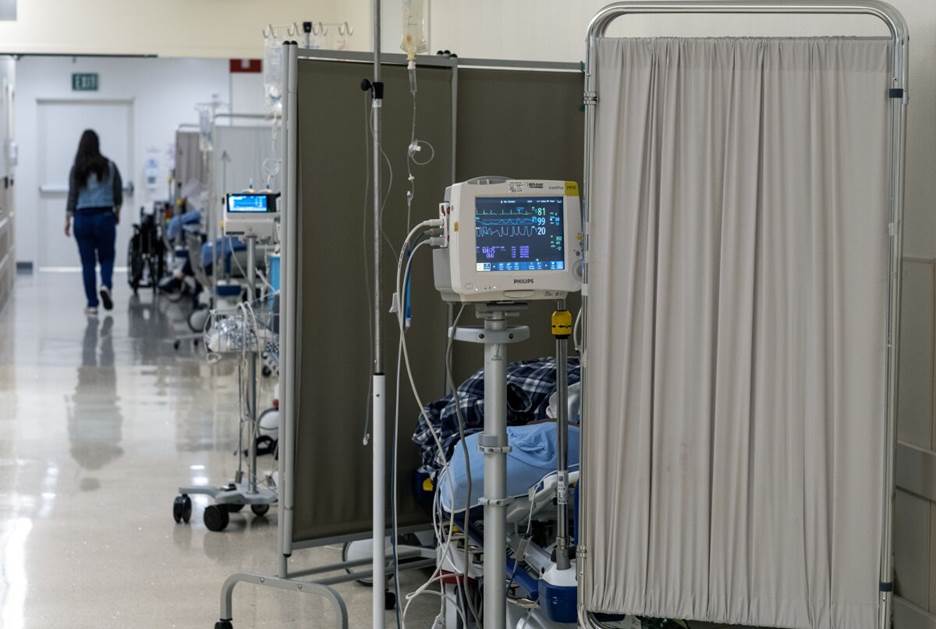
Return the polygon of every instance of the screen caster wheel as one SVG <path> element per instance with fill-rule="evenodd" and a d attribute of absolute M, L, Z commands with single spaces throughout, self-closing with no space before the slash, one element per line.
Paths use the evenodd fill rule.
<path fill-rule="evenodd" d="M 384 604 L 385 610 L 390 611 L 395 610 L 397 603 L 396 594 L 392 591 L 386 591 L 385 594 Z"/>
<path fill-rule="evenodd" d="M 354 561 L 372 557 L 371 544 L 368 540 L 353 542 L 346 542 L 342 547 L 341 556 L 342 562 Z M 362 578 L 355 581 L 360 584 L 367 587 L 371 587 L 373 583 L 372 578 Z M 395 577 L 392 572 L 386 576 L 388 583 Z M 349 568 L 344 569 L 349 574 L 354 571 Z"/>
<path fill-rule="evenodd" d="M 192 502 L 190 496 L 183 494 L 176 497 L 173 504 L 173 518 L 176 523 L 189 523 L 192 511 Z"/>
<path fill-rule="evenodd" d="M 270 508 L 270 504 L 255 504 L 251 506 L 251 510 L 255 516 L 260 517 L 265 516 L 269 512 Z"/>
<path fill-rule="evenodd" d="M 187 323 L 191 331 L 195 333 L 200 333 L 204 332 L 210 315 L 210 310 L 203 308 L 192 310 L 187 318 Z"/>
<path fill-rule="evenodd" d="M 221 505 L 211 505 L 205 508 L 203 519 L 205 525 L 210 531 L 217 532 L 223 531 L 229 525 L 229 514 L 227 508 Z"/>

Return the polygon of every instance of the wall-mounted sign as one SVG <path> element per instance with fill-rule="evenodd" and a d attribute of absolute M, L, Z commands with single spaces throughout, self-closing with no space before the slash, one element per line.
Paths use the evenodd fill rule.
<path fill-rule="evenodd" d="M 99 77 L 98 73 L 72 73 L 72 91 L 98 91 L 99 85 L 98 79 Z"/>
<path fill-rule="evenodd" d="M 262 73 L 262 59 L 230 59 L 229 64 L 230 73 Z"/>

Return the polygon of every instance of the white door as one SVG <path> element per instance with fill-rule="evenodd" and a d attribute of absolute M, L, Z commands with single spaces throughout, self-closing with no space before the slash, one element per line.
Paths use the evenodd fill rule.
<path fill-rule="evenodd" d="M 85 129 L 93 129 L 100 137 L 102 153 L 117 165 L 123 178 L 124 188 L 124 201 L 116 244 L 117 266 L 125 266 L 127 246 L 132 232 L 132 225 L 138 218 L 133 199 L 133 165 L 132 158 L 133 102 L 129 100 L 39 100 L 38 104 L 38 167 L 39 181 L 38 262 L 39 269 L 79 268 L 80 264 L 77 246 L 73 239 L 65 240 L 63 229 L 68 189 L 68 178 L 80 137 Z"/>

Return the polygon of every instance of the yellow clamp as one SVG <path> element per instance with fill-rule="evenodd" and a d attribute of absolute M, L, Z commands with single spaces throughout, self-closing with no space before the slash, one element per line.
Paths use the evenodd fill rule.
<path fill-rule="evenodd" d="M 573 316 L 571 312 L 567 310 L 557 310 L 552 313 L 551 324 L 552 335 L 557 338 L 567 338 L 572 335 L 573 329 Z"/>

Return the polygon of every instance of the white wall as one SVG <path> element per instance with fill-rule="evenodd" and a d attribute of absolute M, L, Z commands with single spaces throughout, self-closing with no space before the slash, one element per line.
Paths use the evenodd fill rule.
<path fill-rule="evenodd" d="M 17 260 L 36 261 L 39 224 L 38 168 L 42 156 L 37 155 L 38 133 L 37 100 L 85 98 L 98 99 L 132 99 L 134 103 L 133 173 L 124 173 L 124 178 L 135 183 L 136 193 L 127 207 L 129 217 L 135 218 L 139 207 L 167 197 L 168 151 L 173 142 L 176 129 L 182 123 L 197 122 L 196 103 L 209 101 L 215 93 L 225 102 L 230 102 L 231 79 L 227 60 L 166 59 L 36 58 L 26 57 L 17 62 L 17 86 L 15 135 L 19 146 L 19 166 L 17 171 L 16 204 L 20 209 L 16 226 Z M 71 92 L 71 76 L 72 72 L 97 72 L 100 76 L 100 91 L 84 94 Z M 153 149 L 160 157 L 159 186 L 155 193 L 146 189 L 143 170 L 146 156 Z M 63 139 L 62 150 L 71 154 L 75 149 L 73 138 Z M 240 86 L 241 102 L 247 99 L 245 86 Z M 263 87 L 254 77 L 254 87 L 259 90 Z"/>
<path fill-rule="evenodd" d="M 239 113 L 266 113 L 267 109 L 265 98 L 263 73 L 230 73 L 229 78 L 229 103 L 232 111 Z"/>
<path fill-rule="evenodd" d="M 17 21 L 0 23 L 0 52 L 152 54 L 185 57 L 262 57 L 262 29 L 269 24 L 285 24 L 305 20 L 328 21 L 345 19 L 344 0 L 135 0 L 20 0 Z"/>

